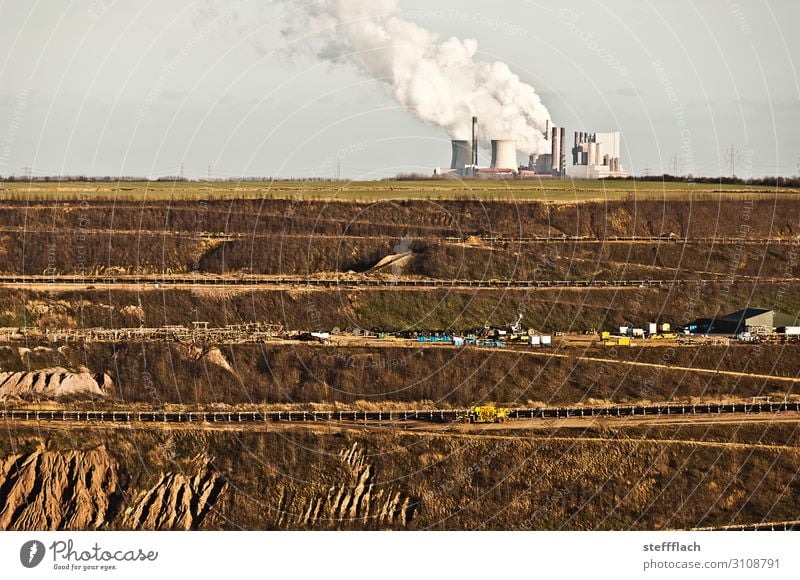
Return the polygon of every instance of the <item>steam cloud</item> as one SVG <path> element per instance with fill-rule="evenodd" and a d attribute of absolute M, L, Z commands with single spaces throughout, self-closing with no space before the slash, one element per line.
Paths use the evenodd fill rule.
<path fill-rule="evenodd" d="M 495 139 L 514 139 L 518 150 L 527 154 L 548 152 L 549 148 L 543 135 L 550 116 L 533 87 L 525 83 L 502 62 L 483 62 L 475 60 L 478 43 L 473 39 L 460 39 L 453 37 L 441 42 L 437 34 L 401 17 L 396 0 L 322 0 L 307 5 L 301 31 L 312 39 L 314 51 L 319 58 L 343 60 L 352 63 L 364 73 L 387 84 L 396 99 L 422 121 L 445 128 L 453 139 L 469 139 L 471 134 L 471 115 L 479 118 L 479 136 L 482 140 Z"/>

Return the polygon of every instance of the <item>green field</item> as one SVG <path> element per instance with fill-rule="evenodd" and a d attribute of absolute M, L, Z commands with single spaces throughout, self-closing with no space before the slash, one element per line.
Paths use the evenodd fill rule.
<path fill-rule="evenodd" d="M 137 200 L 248 199 L 270 198 L 274 199 L 371 201 L 410 199 L 464 199 L 565 202 L 591 200 L 647 199 L 759 199 L 800 194 L 800 189 L 709 183 L 579 180 L 478 181 L 431 180 L 409 181 L 315 181 L 236 182 L 232 181 L 126 182 L 0 182 L 0 200 L 72 200 L 95 199 Z"/>

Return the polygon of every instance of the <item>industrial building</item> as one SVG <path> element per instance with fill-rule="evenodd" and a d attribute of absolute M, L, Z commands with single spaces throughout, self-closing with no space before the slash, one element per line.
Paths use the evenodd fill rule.
<path fill-rule="evenodd" d="M 568 177 L 576 179 L 601 179 L 611 177 L 626 177 L 630 175 L 620 164 L 620 132 L 594 133 L 574 132 L 574 145 L 571 151 L 571 165 L 567 164 L 566 131 L 564 127 L 552 127 L 547 123 L 544 134 L 550 146 L 550 153 L 529 156 L 527 167 L 518 165 L 516 145 L 512 139 L 491 139 L 491 163 L 489 167 L 478 167 L 477 117 L 472 117 L 472 140 L 451 140 L 452 154 L 449 170 L 437 168 L 433 175 L 451 175 L 461 177 L 494 178 L 521 178 Z"/>
<path fill-rule="evenodd" d="M 700 334 L 714 334 L 737 335 L 744 332 L 753 333 L 758 333 L 762 332 L 771 333 L 780 328 L 791 327 L 798 325 L 798 317 L 771 309 L 757 308 L 746 308 L 713 319 L 698 319 L 687 325 L 688 332 Z"/>
<path fill-rule="evenodd" d="M 574 132 L 574 145 L 572 149 L 572 162 L 567 171 L 567 176 L 576 179 L 601 179 L 609 177 L 626 177 L 630 175 L 620 164 L 620 132 L 593 133 Z"/>

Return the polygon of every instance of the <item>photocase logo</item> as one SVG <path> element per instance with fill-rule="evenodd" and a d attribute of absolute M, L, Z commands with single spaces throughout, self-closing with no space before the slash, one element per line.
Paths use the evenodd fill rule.
<path fill-rule="evenodd" d="M 45 555 L 45 547 L 43 543 L 37 540 L 30 540 L 23 544 L 20 550 L 20 560 L 22 565 L 27 568 L 33 568 L 39 565 L 42 561 Z"/>

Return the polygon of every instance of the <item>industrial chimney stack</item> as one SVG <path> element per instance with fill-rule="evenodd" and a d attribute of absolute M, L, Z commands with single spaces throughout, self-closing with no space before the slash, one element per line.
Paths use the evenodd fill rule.
<path fill-rule="evenodd" d="M 477 167 L 478 161 L 478 154 L 477 131 L 477 124 L 478 120 L 476 116 L 472 116 L 472 165 Z"/>

